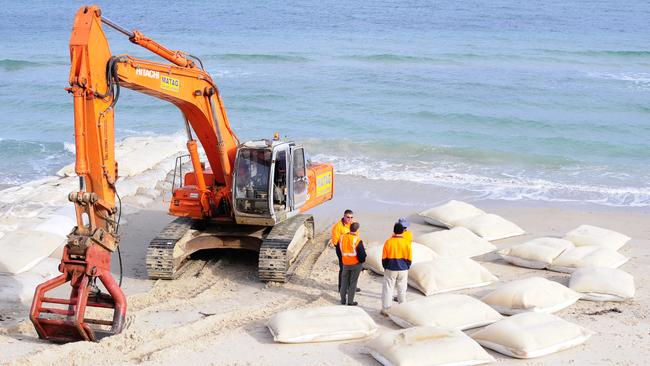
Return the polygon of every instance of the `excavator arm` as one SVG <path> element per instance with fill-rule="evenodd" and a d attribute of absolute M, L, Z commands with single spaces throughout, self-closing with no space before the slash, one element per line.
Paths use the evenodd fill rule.
<path fill-rule="evenodd" d="M 111 254 L 118 249 L 119 210 L 116 204 L 116 183 L 119 171 L 114 152 L 114 107 L 119 98 L 120 87 L 125 87 L 170 102 L 179 108 L 185 119 L 188 137 L 187 147 L 192 161 L 199 198 L 196 216 L 214 217 L 217 205 L 231 205 L 232 174 L 231 169 L 239 142 L 231 129 L 216 85 L 208 74 L 183 52 L 170 50 L 136 31 L 130 32 L 102 17 L 98 6 L 84 6 L 77 12 L 70 41 L 71 66 L 68 92 L 73 95 L 76 157 L 75 169 L 80 181 L 79 191 L 70 193 L 69 198 L 75 205 L 77 225 L 69 236 L 59 268 L 61 275 L 37 287 L 30 315 L 40 338 L 63 342 L 79 340 L 95 340 L 103 333 L 114 334 L 122 331 L 126 310 L 126 302 L 123 292 L 110 273 Z M 130 40 L 170 62 L 157 62 L 135 58 L 127 55 L 112 56 L 102 23 L 128 36 Z M 113 309 L 112 320 L 89 319 L 84 316 L 88 307 Z M 203 147 L 212 171 L 212 175 L 204 175 L 192 131 Z M 69 282 L 72 288 L 69 299 L 46 297 L 47 292 Z M 108 293 L 103 293 L 97 282 L 98 278 Z M 206 182 L 204 176 L 209 176 L 214 181 Z M 90 324 L 102 326 L 99 330 Z"/>

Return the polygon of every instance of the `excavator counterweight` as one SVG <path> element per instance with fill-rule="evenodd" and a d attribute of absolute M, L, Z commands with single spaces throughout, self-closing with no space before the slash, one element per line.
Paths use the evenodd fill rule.
<path fill-rule="evenodd" d="M 314 235 L 313 217 L 303 212 L 331 199 L 333 195 L 333 166 L 309 162 L 302 146 L 290 141 L 281 141 L 277 138 L 240 142 L 231 128 L 217 86 L 198 58 L 182 51 L 171 50 L 137 31 L 130 31 L 102 17 L 99 6 L 83 6 L 76 14 L 70 40 L 70 70 L 68 91 L 73 97 L 76 158 L 75 171 L 79 177 L 79 191 L 70 193 L 69 199 L 75 206 L 77 224 L 68 237 L 59 268 L 61 275 L 38 286 L 33 300 L 30 317 L 40 337 L 57 342 L 94 341 L 104 336 L 121 332 L 125 326 L 126 298 L 110 272 L 111 255 L 119 248 L 119 227 L 121 208 L 116 203 L 116 184 L 119 174 L 114 148 L 114 114 L 122 86 L 173 104 L 181 111 L 187 133 L 187 145 L 192 171 L 181 174 L 182 164 L 177 166 L 179 181 L 175 183 L 168 213 L 178 217 L 148 244 L 146 267 L 151 279 L 173 279 L 184 262 L 194 252 L 205 249 L 234 248 L 259 252 L 259 276 L 262 281 L 285 281 L 298 254 Z M 125 55 L 113 56 L 104 32 L 103 24 L 127 36 L 131 41 L 169 62 L 157 62 Z M 47 295 L 70 282 L 69 298 L 58 298 Z M 113 313 L 106 320 L 94 317 L 107 311 Z M 202 163 L 199 145 L 208 161 Z M 86 311 L 97 307 L 89 319 Z"/>

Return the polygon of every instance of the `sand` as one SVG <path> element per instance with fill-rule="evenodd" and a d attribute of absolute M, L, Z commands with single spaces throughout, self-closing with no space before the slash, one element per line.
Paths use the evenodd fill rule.
<path fill-rule="evenodd" d="M 414 215 L 419 211 L 453 199 L 466 200 L 489 212 L 500 214 L 524 228 L 527 235 L 494 242 L 499 249 L 540 236 L 561 236 L 578 225 L 586 223 L 617 230 L 633 238 L 620 252 L 632 259 L 621 268 L 635 276 L 637 291 L 635 299 L 621 303 L 601 303 L 582 301 L 556 314 L 597 332 L 587 343 L 569 350 L 534 360 L 517 360 L 489 351 L 501 365 L 542 365 L 595 364 L 644 365 L 650 357 L 650 299 L 647 276 L 650 265 L 650 210 L 561 203 L 487 201 L 464 193 L 421 184 L 377 181 L 342 176 L 337 178 L 335 200 L 314 210 L 319 235 L 304 256 L 296 273 L 288 284 L 261 284 L 256 277 L 256 254 L 234 251 L 205 253 L 195 256 L 179 279 L 172 281 L 151 281 L 146 278 L 144 259 L 147 242 L 172 218 L 165 214 L 167 204 L 160 197 L 138 212 L 127 215 L 121 245 L 125 267 L 123 287 L 129 302 L 127 328 L 123 333 L 95 343 L 81 342 L 56 346 L 39 340 L 27 318 L 27 307 L 5 298 L 0 299 L 0 363 L 16 365 L 93 364 L 167 364 L 266 365 L 378 365 L 364 350 L 365 341 L 335 342 L 316 344 L 275 344 L 264 323 L 276 311 L 302 307 L 335 304 L 339 301 L 336 291 L 337 266 L 335 252 L 325 246 L 328 228 L 346 208 L 354 208 L 356 218 L 361 224 L 361 236 L 368 242 L 381 243 L 389 235 L 394 221 L 400 216 L 408 216 L 415 234 L 437 230 Z M 380 314 L 381 277 L 364 270 L 358 283 L 362 290 L 356 299 L 378 324 L 381 330 L 399 328 Z M 475 258 L 503 281 L 532 276 L 542 276 L 568 285 L 569 275 L 542 270 L 525 269 L 509 265 L 492 253 Z M 459 292 L 478 296 L 497 285 Z M 413 299 L 423 296 L 410 288 L 407 297 Z M 113 259 L 113 271 L 117 272 L 117 258 Z"/>

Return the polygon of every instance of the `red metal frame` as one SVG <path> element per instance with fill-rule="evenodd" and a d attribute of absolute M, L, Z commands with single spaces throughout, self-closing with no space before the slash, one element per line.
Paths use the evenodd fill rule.
<path fill-rule="evenodd" d="M 71 257 L 67 245 L 64 249 L 63 261 L 59 268 L 61 275 L 38 286 L 36 290 L 30 313 L 30 318 L 34 325 L 40 338 L 57 342 L 84 341 L 96 341 L 98 337 L 97 329 L 93 329 L 90 324 L 110 326 L 110 330 L 101 333 L 114 334 L 120 333 L 123 329 L 126 311 L 126 299 L 121 289 L 115 281 L 106 265 L 110 263 L 110 253 L 95 246 L 88 247 L 85 252 L 85 259 L 73 259 L 77 256 Z M 90 319 L 84 318 L 87 307 L 92 307 L 113 309 L 113 320 Z M 71 283 L 72 290 L 69 299 L 46 297 L 47 292 L 67 283 Z M 90 294 L 90 285 L 97 277 L 109 293 Z M 68 309 L 59 309 L 45 306 L 44 304 L 57 304 L 68 305 Z"/>

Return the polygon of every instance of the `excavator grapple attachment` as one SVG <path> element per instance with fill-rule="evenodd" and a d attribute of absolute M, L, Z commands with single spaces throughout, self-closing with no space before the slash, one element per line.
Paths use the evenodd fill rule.
<path fill-rule="evenodd" d="M 88 249 L 91 262 L 71 259 L 66 248 L 64 252 L 64 261 L 60 264 L 61 275 L 37 286 L 30 313 L 30 318 L 36 328 L 39 338 L 60 343 L 79 341 L 96 341 L 106 336 L 120 333 L 124 326 L 126 310 L 126 300 L 122 291 L 108 270 L 93 266 L 93 260 L 111 253 L 96 251 L 92 247 Z M 86 312 L 89 308 L 96 308 L 113 309 L 113 320 L 106 320 L 86 318 Z M 63 286 L 70 281 L 71 289 L 69 298 L 48 297 L 47 293 Z M 97 279 L 104 285 L 109 294 L 102 293 L 95 284 Z"/>

